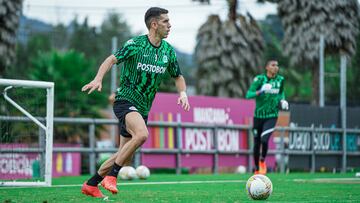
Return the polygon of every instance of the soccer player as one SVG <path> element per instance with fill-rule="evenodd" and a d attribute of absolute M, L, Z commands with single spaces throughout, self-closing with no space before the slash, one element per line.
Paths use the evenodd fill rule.
<path fill-rule="evenodd" d="M 283 110 L 288 110 L 289 106 L 287 101 L 285 100 L 284 91 L 284 77 L 278 74 L 279 67 L 278 66 L 278 62 L 275 60 L 269 60 L 266 65 L 266 72 L 263 74 L 257 75 L 254 80 L 246 94 L 246 98 L 249 99 L 255 98 L 256 102 L 256 106 L 254 114 L 253 128 L 254 142 L 253 155 L 254 153 L 255 174 L 266 174 L 267 168 L 265 161 L 268 149 L 268 142 L 276 124 L 278 116 L 279 107 Z M 261 157 L 260 154 L 260 147 L 261 149 Z"/>
<path fill-rule="evenodd" d="M 145 23 L 148 29 L 148 34 L 135 37 L 127 41 L 122 48 L 114 54 L 107 57 L 100 67 L 94 79 L 83 87 L 81 91 L 88 91 L 88 95 L 95 90 L 101 91 L 102 87 L 102 81 L 105 74 L 114 64 L 124 63 L 121 73 L 120 80 L 120 86 L 117 91 L 113 108 L 115 114 L 119 120 L 120 140 L 120 145 L 117 153 L 113 154 L 108 160 L 103 163 L 95 175 L 83 184 L 82 193 L 95 197 L 104 197 L 98 187 L 99 182 L 107 190 L 115 194 L 119 191 L 116 186 L 118 173 L 122 167 L 128 164 L 137 148 L 141 146 L 147 139 L 148 135 L 147 124 L 148 112 L 149 112 L 156 93 L 161 82 L 167 71 L 175 80 L 175 84 L 180 96 L 177 101 L 185 111 L 189 111 L 190 107 L 186 92 L 186 84 L 179 67 L 174 49 L 169 43 L 163 40 L 168 36 L 171 27 L 168 15 L 168 10 L 157 7 L 150 7 L 145 14 Z"/>

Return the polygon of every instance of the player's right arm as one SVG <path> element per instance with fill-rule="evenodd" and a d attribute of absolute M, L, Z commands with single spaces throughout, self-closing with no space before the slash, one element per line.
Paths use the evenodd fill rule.
<path fill-rule="evenodd" d="M 86 91 L 89 90 L 88 93 L 89 94 L 93 92 L 95 90 L 101 91 L 102 87 L 102 80 L 105 75 L 111 68 L 114 64 L 118 64 L 122 62 L 136 54 L 139 49 L 139 44 L 137 43 L 132 39 L 129 39 L 124 45 L 124 46 L 115 53 L 106 58 L 99 68 L 97 75 L 95 76 L 94 80 L 89 83 L 82 88 L 82 91 Z"/>
<path fill-rule="evenodd" d="M 99 68 L 99 69 L 94 79 L 89 83 L 82 87 L 82 91 L 86 91 L 89 90 L 87 94 L 91 94 L 94 90 L 101 91 L 102 87 L 102 82 L 103 78 L 105 75 L 113 65 L 117 63 L 117 60 L 115 56 L 114 55 L 110 55 L 110 56 L 106 58 Z"/>
<path fill-rule="evenodd" d="M 253 82 L 248 90 L 246 94 L 246 99 L 250 99 L 254 98 L 260 94 L 261 92 L 257 90 L 260 88 L 260 87 L 262 83 L 261 81 L 261 77 L 259 75 L 255 77 Z"/>

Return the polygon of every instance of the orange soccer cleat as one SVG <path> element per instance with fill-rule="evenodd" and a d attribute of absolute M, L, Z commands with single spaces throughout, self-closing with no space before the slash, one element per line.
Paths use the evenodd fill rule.
<path fill-rule="evenodd" d="M 87 185 L 87 182 L 85 182 L 82 187 L 81 190 L 83 194 L 94 197 L 99 198 L 105 197 L 102 193 L 97 186 L 93 186 Z"/>
<path fill-rule="evenodd" d="M 254 173 L 254 175 L 260 174 L 259 170 L 255 170 Z"/>
<path fill-rule="evenodd" d="M 117 184 L 117 178 L 113 176 L 105 176 L 105 177 L 101 183 L 102 186 L 107 190 L 114 194 L 117 194 L 118 192 L 118 190 L 116 186 Z"/>
<path fill-rule="evenodd" d="M 259 173 L 263 175 L 266 175 L 267 171 L 267 167 L 265 161 L 260 161 L 259 164 L 259 169 L 260 167 Z"/>

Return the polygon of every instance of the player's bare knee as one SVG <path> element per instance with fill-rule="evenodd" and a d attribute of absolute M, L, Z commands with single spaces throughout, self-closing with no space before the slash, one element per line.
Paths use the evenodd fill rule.
<path fill-rule="evenodd" d="M 140 145 L 141 144 L 142 144 L 147 140 L 148 136 L 148 131 L 144 131 L 146 130 L 138 132 L 136 136 L 134 137 Z"/>

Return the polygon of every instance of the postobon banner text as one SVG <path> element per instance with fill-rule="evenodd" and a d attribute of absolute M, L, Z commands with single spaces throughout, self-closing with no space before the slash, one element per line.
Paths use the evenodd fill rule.
<path fill-rule="evenodd" d="M 213 144 L 214 143 L 213 138 L 213 130 L 209 129 L 185 129 L 185 149 L 188 150 L 210 150 L 215 148 Z M 239 131 L 237 130 L 219 129 L 221 130 L 217 130 L 217 141 L 218 149 L 221 151 L 235 151 L 239 150 Z"/>

